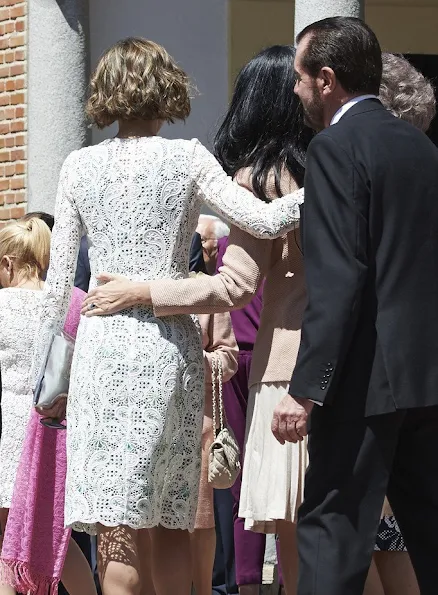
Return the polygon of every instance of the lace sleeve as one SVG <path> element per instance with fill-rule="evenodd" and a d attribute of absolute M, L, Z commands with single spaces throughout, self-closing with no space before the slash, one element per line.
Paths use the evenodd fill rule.
<path fill-rule="evenodd" d="M 59 332 L 63 327 L 70 301 L 73 288 L 78 253 L 82 232 L 82 222 L 71 194 L 76 173 L 73 164 L 75 154 L 73 152 L 65 161 L 60 174 L 55 210 L 55 223 L 52 234 L 51 243 L 50 264 L 45 285 L 41 319 L 36 337 L 32 376 L 32 382 L 34 387 L 44 361 L 44 357 L 49 343 L 53 334 Z"/>
<path fill-rule="evenodd" d="M 300 217 L 299 205 L 303 203 L 304 193 L 303 188 L 270 203 L 266 203 L 255 197 L 251 192 L 240 186 L 227 175 L 212 154 L 198 141 L 194 141 L 194 149 L 191 174 L 194 180 L 196 196 L 214 211 L 236 226 L 255 237 L 267 239 L 272 239 L 280 236 L 294 228 L 299 221 Z"/>

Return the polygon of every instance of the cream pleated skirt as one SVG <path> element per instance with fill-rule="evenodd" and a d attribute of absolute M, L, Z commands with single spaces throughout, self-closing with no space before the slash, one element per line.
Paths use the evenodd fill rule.
<path fill-rule="evenodd" d="M 276 533 L 276 520 L 296 521 L 298 508 L 303 500 L 305 470 L 308 464 L 307 439 L 297 444 L 289 443 L 282 445 L 276 440 L 271 431 L 271 423 L 274 409 L 288 392 L 289 383 L 261 383 L 251 387 L 248 402 L 246 432 L 239 516 L 245 519 L 245 529 L 263 533 Z"/>

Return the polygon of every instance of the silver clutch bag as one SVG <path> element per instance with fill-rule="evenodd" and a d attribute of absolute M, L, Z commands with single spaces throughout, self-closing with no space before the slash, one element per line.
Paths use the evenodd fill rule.
<path fill-rule="evenodd" d="M 47 349 L 45 361 L 34 391 L 34 405 L 43 408 L 50 408 L 56 401 L 59 396 L 68 393 L 71 367 L 75 343 L 74 339 L 62 331 L 61 333 L 55 335 Z"/>

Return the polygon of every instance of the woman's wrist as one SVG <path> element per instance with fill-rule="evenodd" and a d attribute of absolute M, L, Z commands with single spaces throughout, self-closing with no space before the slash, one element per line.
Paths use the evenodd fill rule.
<path fill-rule="evenodd" d="M 145 282 L 135 282 L 133 288 L 132 295 L 133 305 L 151 305 L 151 296 L 149 283 Z"/>

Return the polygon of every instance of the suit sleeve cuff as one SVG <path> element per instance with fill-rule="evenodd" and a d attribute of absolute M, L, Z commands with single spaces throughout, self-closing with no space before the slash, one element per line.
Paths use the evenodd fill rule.
<path fill-rule="evenodd" d="M 306 399 L 318 406 L 323 406 L 324 403 L 324 399 L 319 399 L 314 388 L 307 385 L 302 385 L 297 383 L 293 377 L 289 386 L 289 391 L 288 391 L 291 396 Z"/>

